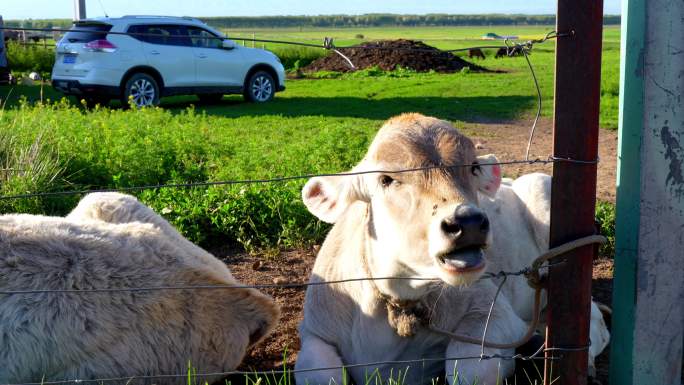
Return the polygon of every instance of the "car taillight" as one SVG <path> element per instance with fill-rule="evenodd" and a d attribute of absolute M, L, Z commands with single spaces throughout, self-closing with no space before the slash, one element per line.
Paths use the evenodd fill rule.
<path fill-rule="evenodd" d="M 87 43 L 84 46 L 85 49 L 92 52 L 116 52 L 117 47 L 109 41 L 105 39 L 97 39 L 99 40 L 94 40 Z"/>

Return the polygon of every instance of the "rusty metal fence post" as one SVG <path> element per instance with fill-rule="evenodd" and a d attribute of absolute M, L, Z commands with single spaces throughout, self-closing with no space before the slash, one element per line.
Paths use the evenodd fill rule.
<path fill-rule="evenodd" d="M 554 157 L 586 161 L 590 163 L 554 162 L 552 188 L 550 248 L 581 237 L 593 234 L 594 228 L 597 166 L 592 162 L 598 158 L 598 136 L 603 8 L 602 0 L 558 0 L 556 31 L 572 35 L 556 41 L 554 128 Z M 547 348 L 561 348 L 562 350 L 547 350 L 546 357 L 560 357 L 559 360 L 545 361 L 545 384 L 576 385 L 585 385 L 587 381 L 587 372 L 591 292 L 592 262 L 594 246 L 586 246 L 553 259 L 548 278 L 548 305 Z"/>

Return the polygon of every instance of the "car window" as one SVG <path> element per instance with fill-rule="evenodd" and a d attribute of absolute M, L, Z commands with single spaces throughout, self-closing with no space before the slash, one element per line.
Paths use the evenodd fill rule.
<path fill-rule="evenodd" d="M 196 27 L 186 27 L 187 31 L 190 37 L 193 47 L 210 48 L 221 48 L 222 44 L 222 39 L 214 34 L 204 29 Z"/>
<path fill-rule="evenodd" d="M 133 35 L 131 36 L 137 39 L 152 44 L 182 46 L 191 46 L 192 44 L 184 26 L 180 25 L 163 24 L 161 25 L 134 25 L 128 28 L 128 33 L 140 34 L 142 35 Z"/>

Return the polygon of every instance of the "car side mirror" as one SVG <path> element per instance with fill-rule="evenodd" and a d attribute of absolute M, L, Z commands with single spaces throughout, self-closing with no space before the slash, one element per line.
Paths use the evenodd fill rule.
<path fill-rule="evenodd" d="M 224 39 L 222 42 L 221 47 L 222 49 L 231 50 L 237 47 L 234 41 L 228 39 Z"/>

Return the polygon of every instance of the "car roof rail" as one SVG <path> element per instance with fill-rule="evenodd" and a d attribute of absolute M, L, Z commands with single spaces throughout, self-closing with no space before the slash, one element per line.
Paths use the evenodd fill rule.
<path fill-rule="evenodd" d="M 197 22 L 203 23 L 202 21 L 196 18 L 188 16 L 170 16 L 150 15 L 125 15 L 121 17 L 122 19 L 127 18 L 142 18 L 163 19 L 179 19 Z"/>

